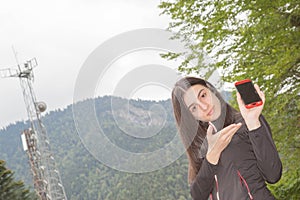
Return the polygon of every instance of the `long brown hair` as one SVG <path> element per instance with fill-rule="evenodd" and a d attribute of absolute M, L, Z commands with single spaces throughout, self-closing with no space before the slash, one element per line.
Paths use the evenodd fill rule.
<path fill-rule="evenodd" d="M 224 127 L 234 123 L 236 116 L 240 114 L 233 108 L 225 102 L 221 95 L 214 86 L 210 83 L 202 79 L 193 77 L 186 77 L 179 80 L 175 85 L 172 92 L 172 100 L 173 110 L 177 126 L 177 128 L 184 146 L 185 146 L 187 155 L 189 161 L 188 180 L 190 184 L 194 179 L 200 169 L 202 164 L 202 160 L 200 157 L 200 150 L 201 146 L 205 139 L 208 126 L 208 122 L 204 122 L 196 120 L 192 115 L 188 109 L 183 99 L 185 93 L 190 87 L 194 85 L 199 84 L 207 88 L 216 95 L 216 97 L 220 100 L 221 104 L 225 105 L 226 109 L 226 114 L 225 118 Z"/>

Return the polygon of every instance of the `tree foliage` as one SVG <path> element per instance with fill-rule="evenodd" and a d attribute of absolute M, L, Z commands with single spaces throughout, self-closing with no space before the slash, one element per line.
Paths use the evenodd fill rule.
<path fill-rule="evenodd" d="M 259 85 L 266 94 L 267 100 L 263 113 L 271 124 L 274 138 L 283 161 L 284 173 L 281 181 L 271 188 L 279 199 L 299 199 L 300 187 L 299 173 L 300 149 L 299 134 L 300 122 L 299 104 L 300 66 L 300 0 L 270 0 L 262 1 L 228 0 L 224 1 L 208 0 L 175 0 L 161 2 L 160 6 L 162 13 L 171 17 L 169 29 L 175 32 L 174 38 L 181 38 L 191 49 L 186 61 L 178 69 L 187 73 L 199 70 L 203 66 L 188 66 L 189 60 L 202 56 L 202 51 L 206 52 L 216 61 L 212 69 L 221 69 L 224 80 L 229 82 L 249 78 Z M 177 57 L 169 54 L 169 59 Z"/>
<path fill-rule="evenodd" d="M 31 200 L 36 199 L 35 195 L 31 193 L 30 194 L 30 190 L 25 188 L 24 183 L 21 181 L 15 181 L 14 178 L 13 173 L 11 170 L 7 169 L 5 165 L 5 161 L 1 160 L 0 161 L 0 199 L 3 200 L 13 199 L 16 200 Z"/>

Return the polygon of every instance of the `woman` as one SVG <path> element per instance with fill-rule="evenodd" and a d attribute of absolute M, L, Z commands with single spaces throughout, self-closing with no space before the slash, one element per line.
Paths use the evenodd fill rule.
<path fill-rule="evenodd" d="M 189 162 L 188 177 L 193 199 L 198 200 L 216 199 L 219 200 L 242 200 L 247 199 L 264 200 L 275 199 L 266 186 L 266 182 L 271 183 L 277 182 L 281 178 L 282 165 L 272 137 L 269 125 L 261 114 L 264 105 L 250 109 L 246 109 L 242 100 L 239 94 L 237 94 L 237 99 L 240 111 L 239 112 L 225 102 L 218 91 L 208 82 L 198 78 L 190 77 L 186 77 L 177 82 L 172 92 L 172 102 L 177 126 L 183 143 L 186 149 Z M 264 104 L 265 97 L 257 85 L 254 85 Z"/>

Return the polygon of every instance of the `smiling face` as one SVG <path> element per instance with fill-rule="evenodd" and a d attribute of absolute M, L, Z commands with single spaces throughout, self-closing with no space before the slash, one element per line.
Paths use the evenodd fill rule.
<path fill-rule="evenodd" d="M 221 113 L 221 105 L 220 101 L 216 96 L 215 94 L 211 92 L 208 88 L 202 85 L 198 84 L 192 86 L 185 92 L 184 97 L 184 101 L 189 110 L 196 120 L 201 120 L 199 121 L 207 122 L 217 120 Z"/>

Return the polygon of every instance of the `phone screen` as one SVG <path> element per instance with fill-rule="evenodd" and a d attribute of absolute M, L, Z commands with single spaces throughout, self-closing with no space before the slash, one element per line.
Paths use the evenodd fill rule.
<path fill-rule="evenodd" d="M 245 105 L 260 101 L 261 101 L 261 99 L 257 93 L 256 88 L 255 90 L 254 86 L 252 82 L 247 82 L 242 84 L 236 85 L 236 87 L 242 98 L 245 104 Z"/>

